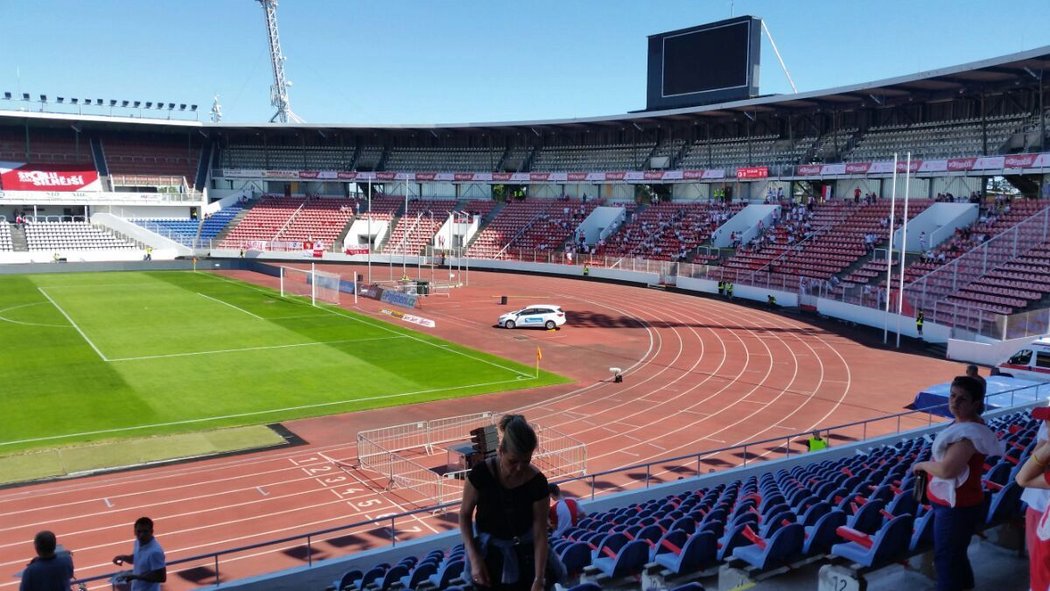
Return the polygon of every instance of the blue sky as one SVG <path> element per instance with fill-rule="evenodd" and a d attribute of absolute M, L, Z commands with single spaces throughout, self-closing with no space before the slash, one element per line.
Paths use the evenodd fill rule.
<path fill-rule="evenodd" d="M 359 124 L 456 123 L 607 116 L 645 108 L 646 36 L 748 13 L 765 19 L 800 91 L 817 90 L 944 67 L 1050 45 L 1050 0 L 877 0 L 864 2 L 848 0 L 532 0 L 523 3 L 497 0 L 279 0 L 278 17 L 293 110 L 308 122 Z M 253 0 L 0 0 L 4 31 L 0 38 L 0 90 L 55 96 L 196 103 L 206 112 L 218 94 L 227 123 L 267 122 L 273 113 L 269 97 L 271 76 L 262 8 Z M 788 94 L 791 90 L 765 38 L 762 51 L 761 92 Z M 18 107 L 0 100 L 0 108 Z"/>

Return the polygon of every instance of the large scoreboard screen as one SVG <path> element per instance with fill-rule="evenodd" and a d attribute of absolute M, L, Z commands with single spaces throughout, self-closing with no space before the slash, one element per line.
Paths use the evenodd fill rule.
<path fill-rule="evenodd" d="M 761 40 L 761 20 L 750 15 L 649 36 L 648 60 L 647 111 L 677 108 L 750 98 L 758 95 L 758 80 Z"/>

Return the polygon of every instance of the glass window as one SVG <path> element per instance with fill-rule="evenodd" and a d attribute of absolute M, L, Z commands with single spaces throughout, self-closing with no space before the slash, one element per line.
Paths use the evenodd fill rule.
<path fill-rule="evenodd" d="M 1041 351 L 1037 353 L 1036 360 L 1036 367 L 1043 368 L 1050 368 L 1050 352 L 1043 352 Z"/>
<path fill-rule="evenodd" d="M 1008 364 L 1019 365 L 1029 365 L 1032 355 L 1032 350 L 1026 349 L 1022 349 L 1012 356 L 1007 362 Z"/>

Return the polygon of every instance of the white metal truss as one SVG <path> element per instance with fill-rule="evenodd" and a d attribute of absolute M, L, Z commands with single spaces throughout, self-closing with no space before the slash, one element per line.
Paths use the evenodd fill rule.
<path fill-rule="evenodd" d="M 278 111 L 271 117 L 270 122 L 279 121 L 283 123 L 304 123 L 304 121 L 291 110 L 288 94 L 288 88 L 290 84 L 285 77 L 284 66 L 285 58 L 281 50 L 276 13 L 278 0 L 257 0 L 263 8 L 266 20 L 269 44 L 269 49 L 273 73 L 274 83 L 271 89 L 271 103 Z"/>

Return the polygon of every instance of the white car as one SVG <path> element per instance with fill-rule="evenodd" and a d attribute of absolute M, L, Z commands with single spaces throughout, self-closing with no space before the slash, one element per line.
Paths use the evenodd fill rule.
<path fill-rule="evenodd" d="M 559 305 L 531 305 L 519 310 L 503 314 L 499 317 L 498 326 L 509 329 L 524 327 L 540 327 L 550 330 L 558 328 L 565 324 L 566 320 L 565 313 Z"/>

